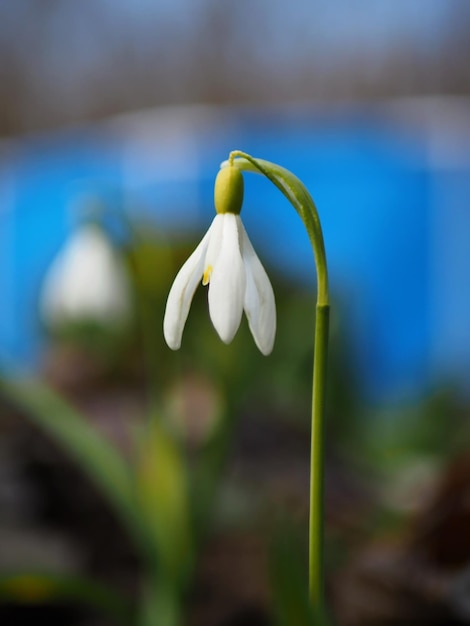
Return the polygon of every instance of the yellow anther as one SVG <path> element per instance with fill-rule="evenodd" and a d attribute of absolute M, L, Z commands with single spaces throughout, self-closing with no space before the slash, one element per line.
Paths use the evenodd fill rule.
<path fill-rule="evenodd" d="M 210 282 L 210 279 L 213 269 L 212 265 L 208 265 L 204 272 L 202 284 L 205 286 L 206 285 Z"/>

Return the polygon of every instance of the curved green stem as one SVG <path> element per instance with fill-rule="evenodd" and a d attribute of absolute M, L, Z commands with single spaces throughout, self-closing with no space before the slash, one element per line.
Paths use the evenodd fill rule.
<path fill-rule="evenodd" d="M 229 163 L 242 170 L 263 174 L 282 192 L 291 203 L 301 218 L 307 231 L 314 254 L 317 273 L 318 287 L 317 304 L 329 305 L 328 276 L 325 248 L 321 225 L 316 205 L 304 184 L 288 170 L 278 165 L 262 159 L 254 158 L 247 154 L 237 150 L 230 153 L 229 161 L 223 163 L 222 167 Z"/>
<path fill-rule="evenodd" d="M 329 322 L 329 299 L 327 266 L 325 248 L 319 215 L 314 202 L 304 184 L 288 170 L 270 162 L 252 157 L 245 153 L 237 150 L 230 153 L 229 159 L 222 166 L 235 166 L 242 170 L 263 174 L 281 191 L 294 207 L 305 225 L 313 250 L 316 267 L 318 284 L 315 329 L 315 337 L 312 396 L 310 488 L 309 551 L 309 595 L 316 614 L 322 617 L 324 613 L 324 437 L 324 425 Z"/>

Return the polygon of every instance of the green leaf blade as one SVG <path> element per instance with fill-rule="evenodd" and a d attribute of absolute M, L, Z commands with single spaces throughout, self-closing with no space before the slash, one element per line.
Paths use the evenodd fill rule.
<path fill-rule="evenodd" d="M 127 464 L 122 456 L 110 442 L 95 429 L 81 413 L 72 407 L 56 393 L 38 381 L 0 377 L 0 396 L 8 403 L 19 410 L 33 423 L 44 431 L 81 466 L 84 471 L 101 490 L 127 524 L 135 530 L 136 520 L 131 475 Z"/>

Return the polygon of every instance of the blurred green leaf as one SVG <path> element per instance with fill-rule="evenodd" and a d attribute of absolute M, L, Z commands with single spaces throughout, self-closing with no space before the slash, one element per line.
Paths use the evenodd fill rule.
<path fill-rule="evenodd" d="M 150 581 L 150 585 L 144 590 L 144 594 L 140 606 L 140 611 L 137 622 L 138 626 L 182 626 L 183 622 L 182 617 L 182 604 L 180 600 L 178 590 L 162 578 L 154 582 Z"/>
<path fill-rule="evenodd" d="M 141 534 L 134 501 L 131 474 L 124 459 L 109 441 L 99 434 L 81 413 L 73 408 L 62 398 L 46 386 L 37 381 L 23 379 L 17 380 L 0 377 L 0 394 L 4 399 L 23 413 L 34 423 L 45 431 L 65 450 L 73 457 L 88 475 L 101 489 L 136 536 Z"/>
<path fill-rule="evenodd" d="M 0 600 L 14 601 L 20 603 L 34 603 L 68 601 L 77 602 L 94 608 L 112 617 L 116 623 L 127 625 L 133 622 L 131 603 L 123 598 L 121 594 L 98 582 L 87 578 L 57 574 L 19 572 L 0 575 Z"/>
<path fill-rule="evenodd" d="M 449 458 L 465 447 L 469 435 L 468 414 L 458 402 L 452 390 L 438 389 L 413 405 L 393 407 L 380 411 L 376 410 L 364 421 L 358 453 L 379 468 L 388 472 L 398 470 L 417 459 L 427 458 L 436 460 Z"/>
<path fill-rule="evenodd" d="M 159 418 L 154 416 L 149 421 L 139 447 L 135 476 L 138 507 L 144 516 L 149 535 L 154 544 L 161 571 L 166 580 L 179 584 L 184 578 L 192 558 L 192 548 L 189 497 L 186 471 L 182 449 L 175 438 L 168 432 Z"/>

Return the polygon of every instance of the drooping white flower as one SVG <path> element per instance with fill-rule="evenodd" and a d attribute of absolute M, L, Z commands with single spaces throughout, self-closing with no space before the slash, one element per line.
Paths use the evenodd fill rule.
<path fill-rule="evenodd" d="M 226 343 L 230 343 L 239 327 L 244 310 L 255 342 L 262 354 L 267 355 L 272 351 L 276 329 L 276 311 L 274 295 L 270 281 L 248 237 L 239 215 L 243 196 L 243 179 L 240 171 L 233 167 L 227 167 L 220 171 L 216 180 L 215 199 L 217 214 L 205 236 L 176 276 L 168 297 L 164 320 L 164 336 L 169 347 L 175 350 L 180 347 L 182 335 L 192 299 L 199 282 L 209 286 L 208 293 L 209 311 L 212 322 L 221 339 Z"/>
<path fill-rule="evenodd" d="M 125 270 L 116 252 L 98 227 L 92 224 L 87 224 L 78 229 L 55 258 L 46 275 L 40 297 L 40 310 L 42 318 L 49 327 L 55 327 L 82 320 L 91 320 L 118 326 L 128 320 L 130 313 L 130 290 Z"/>

